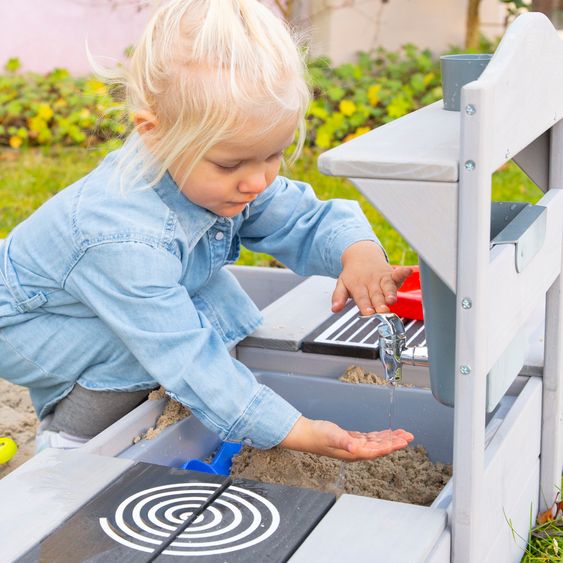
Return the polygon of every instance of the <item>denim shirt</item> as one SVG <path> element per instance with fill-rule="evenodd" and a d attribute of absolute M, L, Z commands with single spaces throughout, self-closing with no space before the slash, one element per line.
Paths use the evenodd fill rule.
<path fill-rule="evenodd" d="M 187 406 L 209 428 L 226 441 L 247 441 L 260 448 L 269 448 L 283 440 L 299 416 L 298 411 L 266 386 L 258 384 L 249 369 L 232 357 L 228 350 L 261 324 L 261 313 L 224 266 L 237 260 L 241 243 L 253 251 L 269 253 L 302 276 L 315 274 L 336 277 L 341 273 L 341 256 L 346 247 L 360 240 L 378 241 L 356 202 L 341 200 L 319 201 L 309 185 L 279 176 L 259 197 L 233 218 L 220 217 L 186 199 L 168 173 L 153 189 L 138 185 L 124 195 L 114 184 L 116 153 L 111 153 L 88 175 L 51 198 L 30 217 L 17 226 L 0 246 L 0 332 L 43 315 L 46 322 L 59 316 L 101 319 L 130 351 L 147 373 L 176 399 Z M 37 412 L 42 419 L 73 385 L 62 390 L 40 381 L 27 380 Z M 109 373 L 95 385 L 99 389 L 123 388 L 124 373 Z"/>

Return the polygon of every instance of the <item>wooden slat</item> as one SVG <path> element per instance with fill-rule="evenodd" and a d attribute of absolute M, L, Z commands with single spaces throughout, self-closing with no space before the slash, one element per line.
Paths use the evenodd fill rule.
<path fill-rule="evenodd" d="M 7 562 L 16 560 L 67 520 L 72 514 L 120 475 L 133 465 L 132 461 L 88 454 L 77 451 L 66 451 L 49 448 L 28 461 L 0 481 L 0 493 L 2 500 L 2 510 L 0 510 L 0 529 L 4 539 L 0 559 Z"/>
<path fill-rule="evenodd" d="M 371 178 L 439 182 L 457 182 L 459 176 L 458 169 L 459 147 L 459 113 L 444 110 L 442 100 L 421 109 L 328 151 L 320 155 L 318 162 L 319 170 L 327 175 L 357 178 Z"/>
<path fill-rule="evenodd" d="M 424 562 L 425 563 L 450 563 L 451 559 L 450 557 L 451 545 L 451 533 L 449 530 L 445 530 L 440 537 L 434 548 L 432 552 Z"/>
<path fill-rule="evenodd" d="M 543 192 L 547 191 L 549 184 L 549 165 L 550 155 L 549 153 L 550 139 L 549 131 L 539 137 L 519 153 L 513 157 L 514 161 Z"/>
<path fill-rule="evenodd" d="M 493 106 L 488 126 L 490 137 L 490 169 L 491 173 L 547 130 L 563 117 L 563 73 L 557 70 L 563 68 L 563 44 L 556 30 L 545 15 L 538 12 L 520 15 L 506 32 L 493 58 L 479 79 L 462 88 L 462 110 L 468 102 L 464 97 L 474 91 L 490 92 Z"/>
<path fill-rule="evenodd" d="M 563 404 L 561 394 L 562 388 L 563 364 L 563 275 L 561 271 L 547 294 L 546 307 L 544 368 L 543 380 L 544 384 L 542 419 L 542 440 L 541 483 L 540 510 L 546 510 L 551 501 L 549 497 L 556 491 L 560 491 L 563 454 L 561 447 L 561 440 L 563 436 L 561 425 L 561 413 Z M 563 122 L 559 122 L 551 131 L 551 152 L 549 178 L 550 188 L 554 191 L 562 192 L 563 184 Z M 561 259 L 563 264 L 563 253 Z"/>
<path fill-rule="evenodd" d="M 498 533 L 487 546 L 487 550 L 482 559 L 483 563 L 496 563 L 500 562 L 517 563 L 521 561 L 526 546 L 530 521 L 534 522 L 537 511 L 537 503 L 539 476 L 539 459 L 536 459 L 533 467 L 529 468 L 527 474 L 522 474 L 518 487 L 512 491 L 512 495 L 504 508 L 506 514 Z M 511 530 L 514 530 L 514 537 Z"/>
<path fill-rule="evenodd" d="M 454 291 L 456 286 L 458 193 L 458 183 L 412 181 L 374 180 L 351 178 L 352 181 L 360 190 L 383 214 L 394 227 L 410 242 L 414 249 L 443 281 Z"/>
<path fill-rule="evenodd" d="M 446 514 L 444 510 L 345 494 L 340 497 L 334 506 L 312 532 L 290 560 L 290 563 L 309 563 L 313 562 L 336 563 L 352 561 L 356 563 L 381 562 L 421 562 L 425 561 L 441 538 L 446 526 Z M 408 533 L 404 532 L 408 525 Z"/>
<path fill-rule="evenodd" d="M 487 370 L 491 368 L 509 344 L 516 331 L 527 322 L 537 305 L 538 299 L 543 297 L 559 273 L 561 257 L 561 246 L 563 227 L 563 190 L 550 190 L 538 204 L 548 206 L 548 214 L 545 241 L 541 249 L 524 271 L 518 273 L 515 268 L 514 245 L 495 246 L 491 252 L 491 259 L 488 277 L 490 304 L 488 311 L 488 329 L 490 333 L 487 350 Z"/>
<path fill-rule="evenodd" d="M 489 547 L 494 544 L 499 536 L 503 538 L 504 545 L 503 554 L 514 552 L 514 543 L 507 519 L 512 519 L 514 528 L 518 534 L 527 537 L 530 521 L 530 510 L 536 515 L 539 484 L 539 460 L 541 436 L 541 418 L 542 384 L 540 378 L 531 378 L 512 407 L 486 450 L 485 459 L 485 482 L 484 493 L 487 505 L 478 517 L 483 530 L 480 559 L 482 562 Z M 531 475 L 534 475 L 535 482 L 525 487 Z M 525 492 L 527 498 L 521 498 Z"/>
<path fill-rule="evenodd" d="M 478 110 L 472 116 L 462 113 L 460 162 L 475 162 L 474 167 L 460 166 L 460 186 L 458 200 L 458 256 L 456 292 L 455 408 L 453 473 L 452 552 L 455 561 L 477 563 L 482 543 L 483 527 L 478 517 L 485 508 L 484 485 L 484 455 L 486 391 L 485 387 L 487 370 L 485 352 L 488 339 L 488 311 L 490 291 L 486 274 L 489 262 L 491 179 L 489 169 L 489 156 L 490 131 L 488 127 L 491 117 L 491 94 L 478 90 L 465 97 L 465 104 L 470 103 Z M 471 299 L 472 307 L 468 309 L 462 307 L 462 299 Z"/>
<path fill-rule="evenodd" d="M 257 330 L 238 345 L 238 349 L 249 346 L 254 347 L 295 351 L 299 350 L 302 340 L 321 323 L 332 315 L 331 304 L 331 297 L 336 285 L 335 279 L 322 276 L 312 276 L 300 284 L 291 291 L 275 301 L 263 310 L 264 322 Z"/>

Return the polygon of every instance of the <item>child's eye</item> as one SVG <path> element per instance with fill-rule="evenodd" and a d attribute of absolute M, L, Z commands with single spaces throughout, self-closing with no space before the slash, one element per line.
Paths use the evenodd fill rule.
<path fill-rule="evenodd" d="M 222 165 L 218 163 L 215 163 L 216 167 L 223 171 L 233 171 L 240 167 L 241 163 L 239 161 L 239 163 L 227 165 Z"/>

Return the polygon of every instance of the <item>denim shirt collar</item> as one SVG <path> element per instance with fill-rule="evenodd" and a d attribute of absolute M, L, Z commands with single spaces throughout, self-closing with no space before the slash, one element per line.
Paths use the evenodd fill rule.
<path fill-rule="evenodd" d="M 180 190 L 178 186 L 168 171 L 153 189 L 166 205 L 176 214 L 177 218 L 188 238 L 188 246 L 193 247 L 206 231 L 207 231 L 220 219 L 217 215 L 190 201 Z"/>

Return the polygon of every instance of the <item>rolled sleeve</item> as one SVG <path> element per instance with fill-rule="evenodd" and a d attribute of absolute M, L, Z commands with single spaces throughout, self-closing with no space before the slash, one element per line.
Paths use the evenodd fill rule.
<path fill-rule="evenodd" d="M 261 385 L 259 390 L 241 416 L 224 439 L 228 441 L 241 441 L 259 448 L 267 449 L 279 444 L 287 435 L 299 417 L 301 413 L 268 387 Z M 251 437 L 260 437 L 259 442 Z"/>
<path fill-rule="evenodd" d="M 224 440 L 235 441 L 250 440 L 256 447 L 267 448 L 281 442 L 299 415 L 297 410 L 267 387 L 259 384 L 250 370 L 231 356 L 220 336 L 202 312 L 197 310 L 185 287 L 179 283 L 182 269 L 180 260 L 164 249 L 143 243 L 113 242 L 90 247 L 78 261 L 65 280 L 65 289 L 92 309 L 123 342 L 147 372 L 176 399 L 189 407 L 202 422 Z"/>
<path fill-rule="evenodd" d="M 385 254 L 385 258 L 389 261 L 385 250 L 378 239 L 373 233 L 369 233 L 366 229 L 359 226 L 348 225 L 336 230 L 326 247 L 326 251 L 325 260 L 331 270 L 333 277 L 337 277 L 342 272 L 342 264 L 341 259 L 344 252 L 349 246 L 357 242 L 364 241 L 371 241 L 379 245 Z"/>

